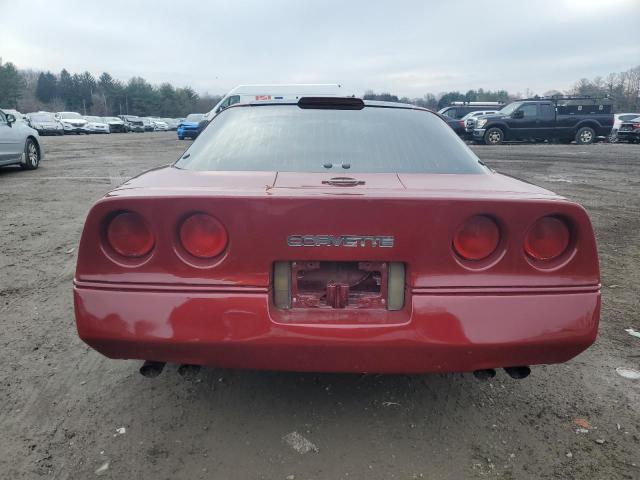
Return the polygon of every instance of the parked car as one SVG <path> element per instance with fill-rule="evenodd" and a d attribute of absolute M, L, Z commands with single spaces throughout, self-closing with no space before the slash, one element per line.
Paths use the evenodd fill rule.
<path fill-rule="evenodd" d="M 622 122 L 619 129 L 617 133 L 617 140 L 626 142 L 635 143 L 640 143 L 640 116 L 639 116 L 631 120 Z"/>
<path fill-rule="evenodd" d="M 123 120 L 125 127 L 126 132 L 136 132 L 141 133 L 145 132 L 144 124 L 141 118 L 136 116 L 130 115 L 122 115 L 119 117 Z"/>
<path fill-rule="evenodd" d="M 638 117 L 640 117 L 640 113 L 619 113 L 614 115 L 614 122 L 610 137 L 610 140 L 614 142 L 617 141 L 617 132 L 623 122 L 631 121 Z"/>
<path fill-rule="evenodd" d="M 173 130 L 173 131 L 177 130 L 178 126 L 180 122 L 178 119 L 168 118 L 162 118 L 161 120 L 165 122 L 168 126 L 168 130 Z"/>
<path fill-rule="evenodd" d="M 55 118 L 55 114 L 48 112 L 36 112 L 25 115 L 25 117 L 29 126 L 37 130 L 40 135 L 64 135 L 64 128 L 61 122 Z"/>
<path fill-rule="evenodd" d="M 443 118 L 452 129 L 461 137 L 471 139 L 473 128 L 469 129 L 470 124 L 468 120 L 472 119 L 474 126 L 475 124 L 475 118 L 490 113 L 497 113 L 497 110 L 480 110 L 476 111 L 472 111 L 461 118 L 454 118 L 441 114 Z"/>
<path fill-rule="evenodd" d="M 439 110 L 438 113 L 453 120 L 460 120 L 466 115 L 472 112 L 484 110 L 499 110 L 506 105 L 502 102 L 472 102 L 454 101 L 450 105 Z"/>
<path fill-rule="evenodd" d="M 143 123 L 143 124 L 145 131 L 149 132 L 150 131 L 154 131 L 154 124 L 151 118 L 147 117 L 140 117 L 140 119 Z"/>
<path fill-rule="evenodd" d="M 110 358 L 146 360 L 141 372 L 157 376 L 166 362 L 224 368 L 341 372 L 434 372 L 473 371 L 486 378 L 499 366 L 518 379 L 529 374 L 529 365 L 565 362 L 589 347 L 597 336 L 600 305 L 600 281 L 596 243 L 589 216 L 580 205 L 544 189 L 491 170 L 433 112 L 410 105 L 330 97 L 301 99 L 295 104 L 269 102 L 233 105 L 218 114 L 175 164 L 154 169 L 133 178 L 99 200 L 89 211 L 80 241 L 73 289 L 77 332 L 88 345 Z"/>
<path fill-rule="evenodd" d="M 109 125 L 107 121 L 103 117 L 93 116 L 84 116 L 85 120 L 87 120 L 88 124 L 88 128 L 91 133 L 100 133 L 107 134 L 111 133 Z"/>
<path fill-rule="evenodd" d="M 21 168 L 31 170 L 38 168 L 42 159 L 44 158 L 44 151 L 41 144 L 38 132 L 34 129 L 27 125 L 26 121 L 17 121 L 16 117 L 12 114 L 7 114 L 2 110 L 0 110 L 0 166 L 13 165 L 20 165 Z"/>
<path fill-rule="evenodd" d="M 569 143 L 574 140 L 579 144 L 589 144 L 594 142 L 598 136 L 606 137 L 610 134 L 614 120 L 611 101 L 607 98 L 579 97 L 568 97 L 536 98 L 514 102 L 501 109 L 497 114 L 477 118 L 473 139 L 482 143 L 495 145 L 512 140 L 530 140 L 534 141 L 557 140 L 563 143 Z"/>
<path fill-rule="evenodd" d="M 212 110 L 206 113 L 200 121 L 199 132 L 203 131 L 214 116 L 223 110 L 237 103 L 258 102 L 269 102 L 275 100 L 290 100 L 295 102 L 303 96 L 308 97 L 313 96 L 317 97 L 326 96 L 347 96 L 341 84 L 272 84 L 270 85 L 238 85 L 229 92 L 216 104 Z"/>
<path fill-rule="evenodd" d="M 76 134 L 81 134 L 79 133 L 87 134 L 91 132 L 88 126 L 88 122 L 77 112 L 59 112 L 55 114 L 55 118 L 61 122 L 63 126 L 65 134 L 75 133 Z"/>
<path fill-rule="evenodd" d="M 497 110 L 483 110 L 481 111 L 470 112 L 466 115 L 460 120 L 464 128 L 465 136 L 471 139 L 476 123 L 477 119 L 482 116 L 498 114 L 500 112 Z"/>
<path fill-rule="evenodd" d="M 109 129 L 111 133 L 123 133 L 127 131 L 123 120 L 117 117 L 104 117 L 105 122 L 109 125 Z"/>
<path fill-rule="evenodd" d="M 199 132 L 200 125 L 199 124 L 205 114 L 199 113 L 192 113 L 187 116 L 183 121 L 181 121 L 177 129 L 177 133 L 178 139 L 183 140 L 186 138 L 190 138 L 194 139 L 198 136 Z"/>
<path fill-rule="evenodd" d="M 153 118 L 152 120 L 154 128 L 154 131 L 168 131 L 169 129 L 167 123 L 166 123 L 161 119 Z"/>

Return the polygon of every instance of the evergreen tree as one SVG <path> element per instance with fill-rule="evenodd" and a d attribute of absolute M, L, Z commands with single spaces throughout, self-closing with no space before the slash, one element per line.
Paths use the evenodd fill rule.
<path fill-rule="evenodd" d="M 41 72 L 38 76 L 35 94 L 37 99 L 44 103 L 48 103 L 52 101 L 52 99 L 56 97 L 57 81 L 56 77 L 50 72 Z"/>
<path fill-rule="evenodd" d="M 22 96 L 26 83 L 23 77 L 12 63 L 10 62 L 0 66 L 0 107 L 9 108 L 17 108 L 18 100 Z"/>
<path fill-rule="evenodd" d="M 73 79 L 70 73 L 65 69 L 63 69 L 60 74 L 58 81 L 58 95 L 65 105 L 65 108 L 70 110 L 75 107 L 75 93 L 74 91 L 75 87 Z"/>

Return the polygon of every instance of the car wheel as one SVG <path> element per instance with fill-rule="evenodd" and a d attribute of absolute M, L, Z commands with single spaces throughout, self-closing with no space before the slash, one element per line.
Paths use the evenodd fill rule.
<path fill-rule="evenodd" d="M 588 127 L 582 127 L 577 131 L 575 139 L 576 143 L 581 145 L 592 144 L 595 140 L 595 132 L 592 128 Z"/>
<path fill-rule="evenodd" d="M 24 154 L 25 158 L 25 163 L 20 165 L 22 168 L 28 170 L 33 170 L 38 168 L 40 159 L 40 151 L 36 143 L 32 138 L 28 138 L 25 144 Z"/>
<path fill-rule="evenodd" d="M 485 144 L 490 145 L 498 145 L 502 143 L 504 139 L 504 135 L 503 131 L 499 128 L 489 128 L 485 134 L 484 139 Z"/>

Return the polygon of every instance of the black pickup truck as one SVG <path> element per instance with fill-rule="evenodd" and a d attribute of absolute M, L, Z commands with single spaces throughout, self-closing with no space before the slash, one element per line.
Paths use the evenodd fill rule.
<path fill-rule="evenodd" d="M 520 100 L 503 107 L 497 114 L 480 117 L 473 132 L 473 141 L 493 145 L 512 140 L 533 141 L 555 140 L 565 144 L 574 141 L 579 144 L 589 144 L 595 141 L 597 137 L 606 137 L 610 134 L 614 121 L 612 110 L 612 102 L 606 98 L 582 97 L 551 97 Z"/>

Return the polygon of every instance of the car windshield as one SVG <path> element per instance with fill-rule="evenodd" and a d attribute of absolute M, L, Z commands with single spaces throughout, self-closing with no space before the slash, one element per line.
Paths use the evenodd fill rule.
<path fill-rule="evenodd" d="M 103 123 L 103 119 L 99 117 L 95 116 L 88 116 L 84 118 L 90 122 L 99 123 Z"/>
<path fill-rule="evenodd" d="M 470 174 L 487 172 L 475 155 L 440 118 L 431 113 L 416 109 L 368 107 L 360 110 L 318 109 L 302 109 L 296 105 L 235 106 L 218 115 L 175 165 L 179 168 L 204 171 L 266 171 L 360 173 L 390 172 L 433 173 L 461 173 Z"/>
<path fill-rule="evenodd" d="M 41 113 L 37 114 L 33 114 L 29 115 L 30 120 L 38 122 L 39 121 L 55 121 L 55 117 L 51 114 L 48 114 Z"/>
<path fill-rule="evenodd" d="M 63 112 L 59 114 L 60 118 L 65 119 L 83 119 L 83 118 L 80 114 L 73 112 Z"/>
<path fill-rule="evenodd" d="M 204 114 L 189 114 L 184 121 L 189 122 L 198 122 L 203 119 Z"/>
<path fill-rule="evenodd" d="M 122 121 L 119 118 L 115 117 L 104 117 L 105 121 L 110 122 L 117 122 Z"/>
<path fill-rule="evenodd" d="M 507 105 L 500 110 L 500 113 L 506 115 L 510 115 L 522 105 L 522 102 L 514 102 Z"/>

